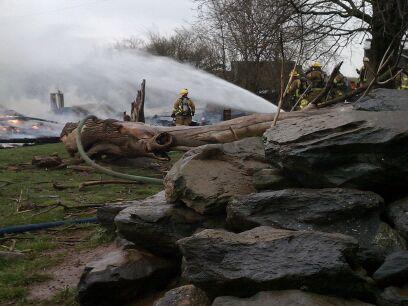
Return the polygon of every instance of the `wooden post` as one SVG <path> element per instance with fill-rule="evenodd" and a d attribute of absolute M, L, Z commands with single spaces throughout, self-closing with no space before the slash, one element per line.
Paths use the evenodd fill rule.
<path fill-rule="evenodd" d="M 144 78 L 141 84 L 140 88 L 141 89 L 137 91 L 137 95 L 135 100 L 131 105 L 131 110 L 130 121 L 135 122 L 141 122 L 145 123 L 144 106 L 146 93 L 145 92 L 146 85 L 146 81 Z"/>
<path fill-rule="evenodd" d="M 144 78 L 141 85 L 141 105 L 139 109 L 139 122 L 141 122 L 145 123 L 144 107 L 146 94 L 145 90 L 146 88 L 146 81 Z"/>
<path fill-rule="evenodd" d="M 51 93 L 50 95 L 51 111 L 55 113 L 59 113 L 63 112 L 64 106 L 64 97 L 63 93 L 59 90 L 55 93 Z"/>
<path fill-rule="evenodd" d="M 51 111 L 55 113 L 57 110 L 57 98 L 55 93 L 50 93 L 50 101 Z"/>
<path fill-rule="evenodd" d="M 224 109 L 223 112 L 223 121 L 231 120 L 232 118 L 232 111 L 229 107 L 229 109 Z"/>

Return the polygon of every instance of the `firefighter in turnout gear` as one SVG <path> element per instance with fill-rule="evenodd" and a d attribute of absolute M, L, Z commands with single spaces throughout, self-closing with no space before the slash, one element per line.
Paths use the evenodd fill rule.
<path fill-rule="evenodd" d="M 305 99 L 302 100 L 300 104 L 300 109 L 304 108 L 319 95 L 324 88 L 325 86 L 325 74 L 322 69 L 322 65 L 318 62 L 316 62 L 312 64 L 312 65 L 306 72 L 306 76 L 308 84 L 311 87 L 310 90 L 306 96 Z"/>
<path fill-rule="evenodd" d="M 399 89 L 402 90 L 408 90 L 408 75 L 403 73 L 401 73 L 400 76 L 400 84 Z"/>
<path fill-rule="evenodd" d="M 358 69 L 356 70 L 359 75 L 358 82 L 358 87 L 362 87 L 368 83 L 369 73 L 369 59 L 368 57 L 364 57 L 363 62 L 364 63 L 362 68 L 359 71 Z"/>
<path fill-rule="evenodd" d="M 312 85 L 312 89 L 315 88 L 324 88 L 325 86 L 325 75 L 323 71 L 322 70 L 322 65 L 318 62 L 316 62 L 312 64 L 312 65 L 306 72 L 306 77 L 310 85 L 311 84 Z"/>
<path fill-rule="evenodd" d="M 299 99 L 307 88 L 307 85 L 305 81 L 301 78 L 299 73 L 295 70 L 291 71 L 292 79 L 289 89 L 288 94 L 289 92 L 290 99 L 288 107 L 289 110 L 293 108 Z"/>
<path fill-rule="evenodd" d="M 330 93 L 331 98 L 335 98 L 343 96 L 347 93 L 348 89 L 347 80 L 342 73 L 339 72 L 336 76 L 333 81 L 333 87 Z"/>
<path fill-rule="evenodd" d="M 192 117 L 194 116 L 195 110 L 195 106 L 193 102 L 188 96 L 188 90 L 183 88 L 180 92 L 180 96 L 174 104 L 174 106 L 173 111 L 171 116 L 174 118 L 176 126 L 177 125 L 184 125 L 188 126 L 192 124 Z"/>

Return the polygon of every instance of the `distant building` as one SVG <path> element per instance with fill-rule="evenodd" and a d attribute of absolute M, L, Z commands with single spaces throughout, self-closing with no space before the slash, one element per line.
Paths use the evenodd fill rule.
<path fill-rule="evenodd" d="M 228 75 L 229 81 L 254 93 L 274 103 L 277 103 L 279 97 L 281 73 L 281 61 L 265 61 L 261 62 L 247 61 L 233 61 L 231 64 L 231 70 Z M 292 61 L 285 62 L 285 70 L 284 77 L 286 82 L 288 81 L 289 75 L 295 63 Z M 301 70 L 301 66 L 297 68 Z"/>

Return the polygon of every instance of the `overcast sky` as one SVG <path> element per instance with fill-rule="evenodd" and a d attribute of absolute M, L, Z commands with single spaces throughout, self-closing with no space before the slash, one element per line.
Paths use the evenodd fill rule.
<path fill-rule="evenodd" d="M 19 29 L 28 29 L 33 33 L 48 33 L 52 27 L 69 29 L 71 34 L 90 39 L 97 42 L 108 42 L 118 38 L 133 35 L 144 35 L 149 31 L 157 31 L 168 34 L 174 27 L 185 25 L 192 20 L 193 6 L 190 0 L 115 0 L 0 0 L 0 15 L 1 35 L 4 31 L 19 34 Z"/>
<path fill-rule="evenodd" d="M 49 42 L 55 40 L 55 49 L 59 47 L 65 50 L 74 37 L 88 41 L 90 46 L 100 46 L 128 36 L 144 36 L 150 31 L 169 33 L 176 27 L 186 25 L 194 19 L 194 5 L 192 0 L 0 0 L 0 56 L 4 57 L 27 56 L 27 50 L 32 50 L 34 56 L 41 56 L 41 44 L 49 48 Z M 352 53 L 349 49 L 345 54 L 344 73 L 348 75 L 353 74 L 355 69 L 361 64 L 362 46 L 355 46 Z M 76 53 L 82 50 L 75 50 Z"/>

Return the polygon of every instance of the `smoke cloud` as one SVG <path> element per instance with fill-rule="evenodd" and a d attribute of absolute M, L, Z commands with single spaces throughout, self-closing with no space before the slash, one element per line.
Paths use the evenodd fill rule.
<path fill-rule="evenodd" d="M 139 85 L 143 78 L 147 80 L 146 114 L 169 114 L 180 89 L 188 88 L 192 99 L 196 102 L 197 106 L 203 108 L 207 103 L 211 103 L 256 112 L 272 112 L 276 109 L 272 104 L 245 90 L 189 65 L 179 63 L 167 58 L 154 56 L 138 51 L 118 51 L 88 38 L 79 37 L 75 28 L 65 25 L 54 26 L 38 31 L 23 26 L 8 32 L 3 30 L 1 39 L 4 47 L 0 48 L 0 106 L 12 109 L 27 115 L 53 119 L 54 115 L 50 113 L 49 102 L 49 94 L 59 89 L 64 92 L 66 106 L 82 105 L 88 108 L 90 104 L 96 105 L 91 110 L 100 117 L 112 117 L 130 108 L 130 103 L 134 98 Z M 116 110 L 113 114 L 110 109 Z"/>

